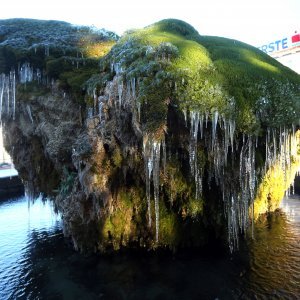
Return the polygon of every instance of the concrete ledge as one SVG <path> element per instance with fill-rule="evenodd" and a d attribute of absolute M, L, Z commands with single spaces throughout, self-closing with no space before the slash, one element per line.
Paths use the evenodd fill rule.
<path fill-rule="evenodd" d="M 14 169 L 8 169 L 4 170 L 0 170 L 0 199 L 4 199 L 10 197 L 20 196 L 24 195 L 24 186 L 21 180 L 18 175 L 17 171 Z"/>

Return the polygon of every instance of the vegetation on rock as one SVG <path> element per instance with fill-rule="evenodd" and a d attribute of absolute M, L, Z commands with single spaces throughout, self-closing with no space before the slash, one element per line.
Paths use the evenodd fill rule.
<path fill-rule="evenodd" d="M 81 99 L 85 81 L 98 71 L 98 59 L 106 54 L 118 39 L 116 34 L 107 30 L 84 26 L 75 26 L 65 22 L 59 21 L 50 21 L 27 19 L 9 19 L 7 20 L 0 20 L 0 73 L 8 73 L 13 69 L 18 70 L 24 63 L 29 64 L 33 70 L 39 69 L 45 79 L 43 80 L 59 80 L 62 88 L 66 89 Z"/>
<path fill-rule="evenodd" d="M 239 232 L 244 232 L 248 224 L 249 207 L 254 205 L 254 215 L 276 207 L 291 179 L 287 174 L 299 164 L 295 133 L 299 119 L 300 87 L 300 76 L 254 47 L 230 39 L 202 36 L 190 25 L 182 21 L 173 19 L 163 20 L 143 29 L 130 31 L 120 38 L 108 31 L 85 27 L 76 27 L 64 22 L 15 19 L 0 21 L 0 68 L 3 97 L 9 98 L 17 81 L 17 106 L 8 102 L 5 112 L 18 108 L 16 118 L 5 120 L 13 132 L 22 140 L 38 139 L 38 161 L 32 158 L 36 176 L 42 177 L 43 187 L 47 182 L 47 167 L 51 166 L 60 177 L 60 183 L 53 181 L 51 187 L 60 190 L 56 202 L 64 217 L 66 232 L 70 233 L 77 248 L 105 251 L 133 245 L 150 248 L 162 247 L 201 246 L 211 238 L 224 239 L 227 231 L 230 250 L 237 248 Z M 39 173 L 38 165 L 44 157 L 43 174 Z M 281 184 L 274 188 L 279 179 Z"/>
<path fill-rule="evenodd" d="M 299 84 L 299 75 L 289 69 L 256 48 L 234 40 L 217 37 L 200 36 L 194 28 L 182 21 L 169 19 L 161 21 L 143 29 L 130 32 L 124 35 L 121 39 L 104 58 L 100 61 L 101 71 L 112 74 L 120 74 L 122 81 L 127 82 L 133 79 L 137 80 L 138 85 L 137 101 L 144 106 L 143 123 L 146 131 L 154 132 L 166 122 L 167 105 L 170 101 L 174 105 L 178 105 L 182 110 L 186 109 L 211 114 L 217 111 L 227 119 L 235 118 L 238 132 L 259 134 L 266 126 L 275 127 L 286 126 L 298 122 L 299 98 L 300 93 Z"/>

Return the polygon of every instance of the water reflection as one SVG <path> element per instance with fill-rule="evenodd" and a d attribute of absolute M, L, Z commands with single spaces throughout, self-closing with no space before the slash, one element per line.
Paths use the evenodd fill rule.
<path fill-rule="evenodd" d="M 291 223 L 296 223 L 296 226 L 293 226 L 294 229 L 299 229 L 300 225 L 300 207 L 299 202 L 300 200 L 298 195 L 293 195 L 288 198 L 283 199 L 282 203 L 281 204 L 281 209 L 286 215 L 288 219 Z"/>
<path fill-rule="evenodd" d="M 260 299 L 261 297 L 267 299 L 296 299 L 300 294 L 300 201 L 298 195 L 284 199 L 281 205 L 282 209 L 272 214 L 261 217 L 255 227 L 254 240 L 249 241 L 248 249 L 250 250 L 250 269 L 243 283 L 247 286 L 246 299 L 252 299 L 255 295 Z"/>
<path fill-rule="evenodd" d="M 0 203 L 0 299 L 218 299 L 296 299 L 300 293 L 299 287 L 300 277 L 300 200 L 296 197 L 283 202 L 282 211 L 261 219 L 255 227 L 255 239 L 242 243 L 240 252 L 231 257 L 216 246 L 210 249 L 209 253 L 190 252 L 180 253 L 173 257 L 169 252 L 156 255 L 149 253 L 127 253 L 105 257 L 95 256 L 84 256 L 73 251 L 63 237 L 59 218 L 53 214 L 49 203 L 45 205 L 39 200 L 28 210 L 26 198 Z"/>
<path fill-rule="evenodd" d="M 34 254 L 37 241 L 45 239 L 54 231 L 60 230 L 60 217 L 54 214 L 51 204 L 48 202 L 43 202 L 39 198 L 29 207 L 29 201 L 24 197 L 21 198 L 13 199 L 0 202 L 0 292 L 0 299 L 14 299 L 29 295 L 26 291 L 26 287 L 35 288 L 31 285 L 32 279 L 31 275 L 32 269 L 32 259 L 29 258 Z M 44 232 L 47 236 L 42 236 Z M 45 252 L 44 257 L 48 256 Z"/>

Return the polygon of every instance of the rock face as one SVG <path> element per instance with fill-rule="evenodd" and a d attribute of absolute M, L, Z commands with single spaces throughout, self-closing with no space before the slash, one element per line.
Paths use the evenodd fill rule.
<path fill-rule="evenodd" d="M 71 39 L 82 42 L 67 55 L 57 45 L 37 59 L 31 52 L 31 45 L 21 46 L 31 53 L 30 59 L 17 68 L 17 57 L 12 63 L 10 71 L 1 74 L 1 117 L 4 124 L 6 146 L 32 197 L 41 192 L 52 197 L 63 217 L 65 234 L 72 238 L 76 249 L 98 251 L 116 250 L 122 247 L 170 248 L 202 246 L 212 240 L 221 241 L 233 250 L 238 247 L 238 235 L 246 231 L 251 219 L 255 219 L 256 215 L 276 208 L 278 200 L 289 187 L 299 164 L 298 152 L 299 136 L 297 129 L 300 88 L 300 77 L 254 48 L 239 42 L 220 38 L 202 37 L 189 25 L 179 20 L 164 20 L 146 28 L 126 34 L 108 53 L 116 36 L 95 32 L 86 44 L 75 36 Z M 16 56 L 19 45 L 7 47 L 10 34 L 6 33 L 6 43 L 1 49 Z M 44 33 L 36 35 L 44 44 Z M 90 59 L 91 47 L 97 55 Z M 276 184 L 279 173 L 282 185 Z"/>
<path fill-rule="evenodd" d="M 21 177 L 24 181 L 28 191 L 34 197 L 37 193 L 42 192 L 48 195 L 52 195 L 60 181 L 60 174 L 63 173 L 63 169 L 67 167 L 71 164 L 72 146 L 80 130 L 80 107 L 72 102 L 69 98 L 65 97 L 53 87 L 50 93 L 45 95 L 32 98 L 29 103 L 19 102 L 17 109 L 17 115 L 15 120 L 8 120 L 5 124 L 4 130 L 6 131 L 5 142 Z"/>

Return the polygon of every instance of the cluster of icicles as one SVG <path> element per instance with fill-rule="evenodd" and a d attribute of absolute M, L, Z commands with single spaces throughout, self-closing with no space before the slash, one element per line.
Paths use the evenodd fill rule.
<path fill-rule="evenodd" d="M 208 176 L 208 185 L 213 179 L 220 188 L 224 202 L 225 214 L 228 224 L 228 241 L 230 252 L 238 248 L 238 237 L 240 232 L 245 234 L 249 223 L 249 208 L 253 203 L 255 195 L 258 172 L 263 176 L 278 160 L 285 175 L 285 181 L 288 178 L 287 173 L 291 168 L 291 156 L 295 155 L 297 140 L 294 127 L 291 129 L 284 128 L 279 130 L 273 129 L 267 129 L 266 142 L 266 158 L 264 170 L 259 171 L 255 170 L 255 152 L 258 142 L 257 137 L 250 135 L 243 135 L 241 143 L 236 142 L 235 135 L 236 126 L 234 119 L 227 119 L 216 111 L 212 114 L 202 114 L 198 112 L 190 111 L 190 140 L 189 157 L 191 174 L 194 177 L 196 198 L 200 198 L 202 191 L 204 170 L 197 160 L 197 153 L 198 141 L 199 135 L 202 142 L 202 146 L 211 157 L 207 166 Z M 239 166 L 239 173 L 234 170 L 231 173 L 227 171 L 227 164 Z M 211 130 L 207 129 L 208 125 L 208 119 L 211 124 Z"/>
<path fill-rule="evenodd" d="M 240 233 L 246 233 L 246 230 L 249 225 L 249 209 L 253 203 L 256 191 L 257 175 L 263 176 L 267 171 L 276 162 L 280 162 L 286 181 L 288 177 L 288 172 L 291 168 L 291 157 L 295 155 L 297 140 L 294 128 L 290 129 L 285 128 L 278 130 L 267 129 L 266 142 L 266 160 L 263 170 L 255 170 L 255 153 L 258 142 L 258 138 L 251 135 L 242 135 L 241 142 L 237 142 L 235 129 L 237 128 L 233 119 L 227 119 L 216 111 L 212 114 L 203 114 L 192 111 L 189 113 L 190 129 L 189 158 L 191 175 L 194 179 L 195 187 L 195 197 L 200 200 L 202 193 L 204 170 L 202 164 L 197 161 L 200 138 L 202 146 L 211 158 L 206 168 L 208 176 L 208 186 L 214 180 L 215 184 L 220 187 L 223 199 L 228 228 L 228 243 L 231 252 L 238 248 Z M 159 180 L 160 172 L 161 150 L 163 153 L 163 163 L 165 171 L 166 159 L 166 150 L 165 139 L 156 140 L 154 136 L 146 135 L 143 141 L 143 150 L 146 178 L 146 194 L 148 206 L 148 218 L 149 226 L 151 226 L 151 197 L 150 188 L 152 179 L 153 184 L 155 211 L 156 240 L 158 243 L 159 233 Z M 232 169 L 234 165 L 239 167 L 239 171 Z"/>
<path fill-rule="evenodd" d="M 227 119 L 217 111 L 210 113 L 203 113 L 196 111 L 183 111 L 186 123 L 190 128 L 189 157 L 190 171 L 195 183 L 195 198 L 200 200 L 202 195 L 204 172 L 204 167 L 198 160 L 198 149 L 200 142 L 205 151 L 209 156 L 209 163 L 205 166 L 207 173 L 207 183 L 210 187 L 212 180 L 221 189 L 228 229 L 228 241 L 230 252 L 238 248 L 239 234 L 245 233 L 249 223 L 249 208 L 253 203 L 256 191 L 257 176 L 263 176 L 276 161 L 281 161 L 282 170 L 286 173 L 290 170 L 292 150 L 296 148 L 291 145 L 296 142 L 295 130 L 284 128 L 280 130 L 268 129 L 266 139 L 266 158 L 264 170 L 255 170 L 255 153 L 258 142 L 258 137 L 251 135 L 244 135 L 237 140 L 235 119 L 231 118 Z M 154 198 L 155 221 L 155 241 L 159 242 L 159 210 L 160 178 L 161 161 L 163 161 L 163 167 L 165 172 L 166 160 L 166 148 L 165 137 L 156 138 L 153 134 L 144 134 L 143 143 L 143 153 L 146 182 L 146 194 L 148 209 L 148 227 L 152 227 L 151 199 Z M 123 83 L 122 75 L 123 71 L 119 64 L 112 64 L 112 69 L 116 74 L 115 80 L 109 83 L 108 91 L 116 91 L 116 97 L 114 104 L 116 111 L 121 112 L 122 108 L 130 107 L 132 111 L 133 121 L 140 121 L 140 104 L 137 99 L 138 81 L 134 78 Z M 108 99 L 103 96 L 97 97 L 94 91 L 94 108 L 90 115 L 98 113 L 100 121 L 104 121 L 103 107 Z M 233 170 L 233 166 L 238 166 L 240 170 Z M 153 196 L 150 194 L 153 186 Z"/>
<path fill-rule="evenodd" d="M 132 123 L 140 123 L 141 105 L 137 99 L 138 81 L 135 77 L 124 83 L 122 75 L 123 71 L 119 63 L 113 63 L 111 66 L 111 71 L 117 73 L 113 81 L 107 84 L 108 97 L 104 96 L 98 96 L 95 89 L 91 92 L 94 100 L 94 105 L 88 111 L 88 118 L 99 117 L 100 128 L 105 125 L 105 115 L 104 111 L 109 99 L 115 99 L 114 106 L 117 113 L 120 114 L 122 109 L 129 108 L 132 112 Z M 166 159 L 166 146 L 164 137 L 158 140 L 152 135 L 145 134 L 143 138 L 143 153 L 145 170 L 146 184 L 146 194 L 148 210 L 148 227 L 152 228 L 152 220 L 151 201 L 152 197 L 151 192 L 151 187 L 153 183 L 153 192 L 155 216 L 155 241 L 159 242 L 159 195 L 160 191 L 159 187 L 160 167 L 161 160 L 163 160 L 164 169 L 165 171 Z M 116 93 L 116 97 L 113 97 L 114 90 Z M 163 154 L 161 159 L 161 150 Z"/>
<path fill-rule="evenodd" d="M 15 119 L 16 94 L 16 76 L 15 71 L 11 71 L 8 75 L 2 74 L 0 76 L 0 121 L 2 121 L 2 116 L 4 115 L 9 116 Z"/>
<path fill-rule="evenodd" d="M 87 118 L 99 117 L 100 124 L 105 125 L 105 115 L 104 111 L 106 106 L 109 99 L 114 99 L 113 94 L 116 89 L 117 93 L 117 100 L 113 102 L 117 113 L 121 114 L 120 113 L 122 109 L 128 108 L 132 111 L 133 115 L 133 122 L 140 122 L 141 108 L 141 103 L 138 101 L 136 91 L 138 90 L 139 80 L 133 77 L 125 82 L 122 75 L 124 71 L 119 63 L 111 63 L 111 71 L 117 73 L 113 81 L 107 83 L 108 97 L 102 95 L 98 96 L 95 89 L 89 92 L 90 96 L 92 96 L 94 100 L 93 107 L 90 107 L 87 111 Z"/>
<path fill-rule="evenodd" d="M 43 83 L 42 72 L 38 69 L 34 70 L 29 63 L 24 63 L 18 70 L 16 73 L 15 69 L 8 74 L 3 74 L 5 73 L 0 74 L 0 123 L 3 116 L 5 116 L 14 120 L 15 120 L 16 102 L 16 87 L 18 83 L 24 84 L 27 82 L 36 81 L 39 83 Z M 27 105 L 27 109 L 29 117 L 32 121 L 32 117 L 29 104 Z"/>
<path fill-rule="evenodd" d="M 255 169 L 255 149 L 257 145 L 257 138 L 250 135 L 244 135 L 241 143 L 236 143 L 236 127 L 234 119 L 227 119 L 216 111 L 211 114 L 191 110 L 188 117 L 187 111 L 183 111 L 186 120 L 190 127 L 189 160 L 191 174 L 194 179 L 195 187 L 195 198 L 200 199 L 202 195 L 204 167 L 198 160 L 198 149 L 200 139 L 202 146 L 210 156 L 209 165 L 205 166 L 208 176 L 208 185 L 214 180 L 222 192 L 224 204 L 228 225 L 228 241 L 231 252 L 238 247 L 238 236 L 240 232 L 246 232 L 249 222 L 249 208 L 253 203 L 255 194 L 257 177 L 258 173 Z M 145 134 L 143 140 L 143 152 L 146 180 L 146 195 L 148 207 L 148 226 L 152 227 L 151 196 L 151 187 L 153 183 L 153 192 L 155 215 L 155 241 L 159 242 L 159 196 L 161 160 L 165 172 L 166 160 L 166 151 L 165 136 L 157 140 L 154 135 Z M 264 170 L 260 170 L 261 177 L 275 162 L 279 162 L 286 178 L 291 165 L 291 158 L 297 142 L 294 128 L 290 129 L 283 128 L 279 130 L 268 129 L 266 136 L 266 158 Z M 16 86 L 18 82 L 23 83 L 35 81 L 43 84 L 45 79 L 39 69 L 35 70 L 28 63 L 24 63 L 17 72 L 11 71 L 8 75 L 0 74 L 0 122 L 3 115 L 15 119 L 16 99 Z M 139 122 L 141 106 L 137 98 L 138 81 L 133 78 L 124 83 L 121 75 L 123 71 L 118 64 L 112 64 L 112 68 L 116 74 L 115 80 L 109 84 L 114 85 L 117 90 L 117 99 L 114 103 L 116 110 L 120 112 L 122 108 L 128 107 L 132 110 L 133 122 Z M 91 118 L 97 111 L 100 123 L 105 121 L 104 108 L 107 99 L 104 95 L 97 97 L 94 90 L 94 108 L 88 113 Z M 234 163 L 239 165 L 239 172 L 234 172 L 228 176 L 227 166 Z M 29 117 L 33 123 L 30 107 L 27 107 Z M 108 86 L 108 91 L 112 91 L 114 86 Z M 235 173 L 238 178 L 231 178 Z M 235 154 L 239 152 L 239 157 Z"/>
<path fill-rule="evenodd" d="M 151 201 L 151 178 L 153 182 L 154 199 L 155 215 L 155 239 L 157 243 L 159 239 L 159 192 L 160 180 L 159 182 L 160 174 L 160 161 L 161 147 L 163 154 L 163 168 L 166 173 L 166 148 L 165 139 L 163 138 L 160 140 L 156 140 L 153 135 L 145 135 L 143 141 L 143 152 L 145 168 L 146 182 L 146 194 L 148 209 L 148 225 L 150 229 L 152 224 Z"/>

